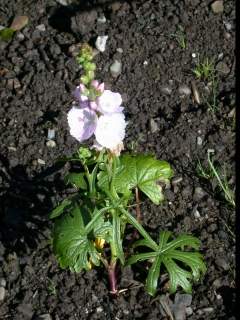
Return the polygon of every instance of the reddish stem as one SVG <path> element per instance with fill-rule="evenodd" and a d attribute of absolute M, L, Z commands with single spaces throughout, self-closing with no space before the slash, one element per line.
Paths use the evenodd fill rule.
<path fill-rule="evenodd" d="M 118 292 L 117 287 L 116 270 L 116 262 L 112 263 L 108 266 L 108 272 L 110 287 L 110 293 L 115 296 Z"/>

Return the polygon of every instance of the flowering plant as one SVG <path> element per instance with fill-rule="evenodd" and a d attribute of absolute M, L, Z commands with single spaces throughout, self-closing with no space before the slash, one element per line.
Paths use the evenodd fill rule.
<path fill-rule="evenodd" d="M 53 241 L 53 250 L 62 268 L 68 268 L 72 271 L 77 272 L 90 269 L 101 264 L 107 269 L 110 285 L 110 292 L 115 295 L 119 292 L 117 285 L 116 268 L 119 263 L 123 266 L 145 261 L 145 268 L 147 273 L 146 290 L 151 295 L 155 295 L 161 271 L 165 269 L 169 276 L 170 291 L 175 292 L 178 286 L 187 292 L 191 292 L 191 281 L 197 281 L 206 268 L 201 255 L 197 250 L 200 244 L 199 240 L 191 235 L 182 234 L 174 239 L 170 231 L 161 231 L 157 241 L 151 237 L 141 224 L 140 202 L 139 196 L 140 192 L 144 194 L 156 205 L 164 199 L 162 185 L 167 184 L 174 173 L 167 162 L 158 160 L 153 155 L 137 154 L 128 154 L 120 155 L 123 148 L 126 124 L 121 95 L 104 88 L 104 84 L 94 80 L 96 65 L 92 62 L 93 58 L 92 49 L 87 45 L 83 45 L 78 60 L 84 71 L 80 84 L 74 92 L 75 102 L 68 114 L 68 122 L 70 129 L 70 134 L 81 143 L 94 135 L 94 143 L 90 148 L 82 147 L 69 160 L 75 165 L 75 169 L 66 176 L 66 183 L 76 187 L 76 193 L 67 198 L 56 208 L 52 212 L 50 216 L 54 220 Z M 127 243 L 126 234 L 131 229 L 131 240 Z M 128 209 L 135 207 L 136 218 Z M 126 228 L 129 224 L 132 228 Z"/>

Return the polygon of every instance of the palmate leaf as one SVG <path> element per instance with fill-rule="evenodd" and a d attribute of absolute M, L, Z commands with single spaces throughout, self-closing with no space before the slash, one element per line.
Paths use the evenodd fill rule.
<path fill-rule="evenodd" d="M 107 225 L 100 213 L 106 208 L 99 210 L 92 210 L 92 208 L 86 205 L 80 207 L 76 202 L 70 212 L 59 217 L 55 222 L 53 234 L 53 249 L 59 263 L 62 268 L 68 268 L 72 271 L 78 272 L 84 269 L 87 270 L 91 269 L 91 263 L 98 266 L 100 263 L 100 254 L 94 244 L 94 239 L 100 235 L 102 239 L 109 237 L 108 233 L 111 227 Z"/>
<path fill-rule="evenodd" d="M 158 204 L 163 200 L 162 188 L 159 184 L 160 181 L 167 182 L 172 176 L 172 170 L 169 164 L 165 161 L 161 161 L 156 159 L 152 156 L 148 155 L 124 155 L 120 157 L 120 162 L 117 167 L 114 181 L 114 185 L 118 193 L 126 194 L 130 190 L 137 187 L 150 198 L 153 203 Z M 102 171 L 98 177 L 98 183 L 99 187 L 103 189 L 107 188 L 108 182 L 108 177 L 106 172 Z"/>
<path fill-rule="evenodd" d="M 160 233 L 159 246 L 158 251 L 137 254 L 132 256 L 127 262 L 127 264 L 132 264 L 144 260 L 149 260 L 153 263 L 147 275 L 146 288 L 149 294 L 153 296 L 155 295 L 162 265 L 164 265 L 169 275 L 170 281 L 170 292 L 175 292 L 179 286 L 187 293 L 191 292 L 191 281 L 198 281 L 201 275 L 205 273 L 206 269 L 202 255 L 198 252 L 183 251 L 185 247 L 190 247 L 198 251 L 201 242 L 196 238 L 190 235 L 182 235 L 173 240 L 169 241 L 171 233 L 166 231 Z M 137 247 L 141 245 L 146 246 L 145 242 L 140 240 L 136 243 Z"/>

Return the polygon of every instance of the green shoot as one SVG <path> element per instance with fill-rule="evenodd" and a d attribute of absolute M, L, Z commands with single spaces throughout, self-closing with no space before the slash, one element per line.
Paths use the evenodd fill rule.
<path fill-rule="evenodd" d="M 196 78 L 204 80 L 211 80 L 212 77 L 215 73 L 214 61 L 213 59 L 211 60 L 208 58 L 203 59 L 203 60 L 201 63 L 198 57 L 198 62 L 194 69 L 193 68 L 193 72 L 196 77 Z"/>
<path fill-rule="evenodd" d="M 186 49 L 187 45 L 186 39 L 186 35 L 183 28 L 184 27 L 178 26 L 178 30 L 173 34 L 170 35 L 177 41 L 177 42 L 182 49 Z"/>

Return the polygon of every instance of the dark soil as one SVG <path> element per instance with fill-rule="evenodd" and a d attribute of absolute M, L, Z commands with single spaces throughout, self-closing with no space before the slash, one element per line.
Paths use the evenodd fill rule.
<path fill-rule="evenodd" d="M 194 285 L 192 302 L 186 315 L 189 320 L 202 319 L 235 319 L 235 262 L 234 211 L 218 190 L 214 179 L 206 180 L 199 177 L 196 170 L 198 159 L 206 166 L 207 149 L 215 149 L 214 159 L 226 168 L 227 177 L 233 188 L 235 181 L 234 161 L 235 147 L 235 120 L 234 116 L 235 100 L 235 9 L 233 1 L 225 1 L 223 13 L 214 14 L 211 8 L 211 1 L 187 0 L 170 1 L 148 0 L 111 2 L 103 0 L 82 1 L 81 4 L 64 7 L 53 0 L 1 0 L 0 11 L 0 25 L 9 26 L 14 16 L 23 14 L 29 17 L 29 25 L 15 34 L 11 42 L 0 42 L 0 102 L 0 263 L 0 278 L 4 299 L 0 303 L 0 319 L 150 319 L 169 319 L 164 313 L 160 303 L 160 296 L 167 295 L 163 283 L 159 283 L 159 292 L 153 300 L 138 283 L 144 281 L 145 271 L 142 267 L 127 268 L 123 272 L 120 287 L 129 289 L 114 300 L 109 296 L 106 273 L 101 268 L 88 273 L 72 274 L 59 268 L 53 255 L 50 243 L 52 226 L 47 215 L 60 200 L 72 192 L 64 187 L 63 178 L 67 166 L 55 165 L 58 157 L 72 154 L 79 145 L 69 134 L 65 117 L 71 105 L 73 87 L 79 83 L 80 71 L 75 59 L 69 52 L 69 47 L 86 41 L 93 45 L 97 35 L 109 35 L 106 51 L 96 56 L 98 78 L 104 81 L 108 87 L 118 91 L 123 95 L 128 125 L 126 144 L 129 149 L 133 141 L 135 150 L 155 153 L 158 158 L 169 161 L 175 170 L 175 179 L 165 192 L 166 200 L 159 208 L 145 201 L 142 207 L 144 225 L 155 237 L 162 228 L 170 230 L 177 234 L 184 232 L 192 233 L 201 239 L 203 253 L 209 270 L 202 282 Z M 212 95 L 206 87 L 209 81 L 197 80 L 192 71 L 197 62 L 192 53 L 215 60 L 215 64 L 222 60 L 226 70 L 218 71 L 217 108 L 214 112 L 208 111 L 207 103 Z M 178 88 L 183 85 L 190 87 L 194 79 L 201 98 L 201 103 L 197 104 L 192 95 L 182 96 Z M 109 69 L 115 58 L 122 61 L 122 72 L 117 79 L 111 76 Z M 186 48 L 181 48 L 175 36 L 180 25 L 186 34 Z M 46 146 L 48 128 L 56 131 L 56 148 Z M 96 18 L 103 13 L 108 21 L 100 24 Z M 46 31 L 40 31 L 36 26 L 45 25 Z M 169 299 L 169 306 L 174 299 L 173 294 Z M 175 311 L 175 319 L 182 319 Z M 123 48 L 123 53 L 117 52 L 117 48 Z"/>

